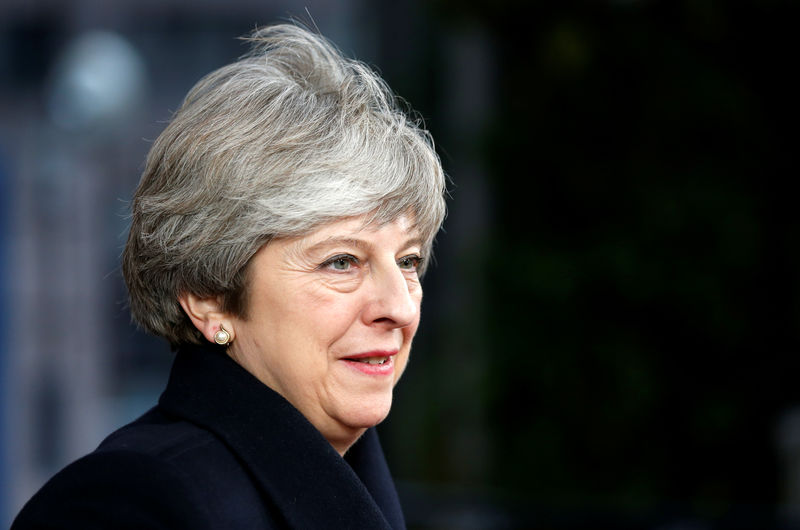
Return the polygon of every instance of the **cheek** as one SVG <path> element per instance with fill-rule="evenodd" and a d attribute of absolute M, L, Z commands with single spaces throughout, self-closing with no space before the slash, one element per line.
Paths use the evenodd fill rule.
<path fill-rule="evenodd" d="M 317 343 L 329 345 L 343 336 L 353 328 L 353 324 L 360 318 L 360 307 L 358 298 L 351 294 L 337 293 L 321 293 L 317 292 L 305 297 L 304 301 L 293 309 L 292 319 L 296 324 L 296 329 L 309 337 L 313 337 Z"/>
<path fill-rule="evenodd" d="M 281 293 L 281 298 L 278 303 L 286 313 L 286 317 L 301 327 L 320 325 L 325 323 L 325 319 L 336 317 L 335 309 L 337 305 L 341 305 L 336 295 L 315 282 L 310 281 L 298 284 L 286 284 L 284 289 Z"/>

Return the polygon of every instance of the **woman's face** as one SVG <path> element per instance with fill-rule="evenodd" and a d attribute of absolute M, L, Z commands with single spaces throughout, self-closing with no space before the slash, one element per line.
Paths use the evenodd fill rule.
<path fill-rule="evenodd" d="M 342 453 L 365 429 L 382 421 L 390 410 L 393 388 L 407 364 L 411 343 L 419 323 L 422 292 L 416 269 L 421 257 L 421 242 L 410 217 L 403 216 L 387 225 L 364 227 L 365 217 L 356 217 L 326 225 L 305 237 L 274 240 L 260 249 L 251 261 L 248 271 L 247 318 L 231 318 L 235 339 L 229 349 L 231 356 L 263 382 L 286 398 Z"/>

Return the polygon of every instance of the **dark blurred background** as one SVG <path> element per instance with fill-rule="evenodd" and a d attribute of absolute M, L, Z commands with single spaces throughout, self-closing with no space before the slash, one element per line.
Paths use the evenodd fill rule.
<path fill-rule="evenodd" d="M 648 1 L 536 2 L 418 1 L 131 0 L 6 0 L 0 7 L 0 229 L 1 239 L 0 388 L 0 524 L 8 524 L 23 502 L 57 469 L 95 447 L 105 434 L 146 410 L 157 398 L 172 360 L 167 346 L 131 328 L 117 262 L 126 232 L 126 210 L 149 147 L 194 81 L 246 51 L 236 38 L 261 25 L 294 17 L 314 23 L 346 53 L 372 64 L 425 119 L 452 181 L 450 212 L 437 246 L 437 263 L 424 280 L 423 323 L 391 416 L 381 427 L 385 448 L 412 528 L 650 529 L 673 530 L 800 528 L 800 281 L 800 217 L 795 210 L 798 109 L 796 2 Z"/>

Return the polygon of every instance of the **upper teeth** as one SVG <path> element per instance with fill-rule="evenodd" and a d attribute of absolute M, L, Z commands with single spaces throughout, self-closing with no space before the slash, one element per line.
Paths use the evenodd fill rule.
<path fill-rule="evenodd" d="M 384 364 L 388 359 L 388 357 L 381 357 L 377 358 L 364 358 L 359 361 L 364 362 L 370 364 Z"/>

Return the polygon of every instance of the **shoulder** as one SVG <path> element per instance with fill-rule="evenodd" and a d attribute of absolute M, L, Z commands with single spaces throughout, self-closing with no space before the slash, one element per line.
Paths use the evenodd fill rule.
<path fill-rule="evenodd" d="M 198 494 L 180 470 L 152 456 L 132 451 L 116 450 L 93 453 L 71 464 L 51 479 L 29 502 L 22 510 L 12 526 L 13 529 L 34 528 L 131 528 L 210 528 L 204 521 L 208 520 L 203 504 L 198 503 Z"/>
<path fill-rule="evenodd" d="M 160 462 L 164 465 L 173 465 L 181 468 L 190 474 L 195 467 L 209 465 L 223 465 L 228 450 L 220 440 L 209 431 L 193 423 L 166 415 L 157 406 L 135 421 L 110 434 L 100 445 L 94 453 L 115 455 L 131 453 L 148 456 L 155 462 Z M 215 460 L 209 461 L 205 458 L 210 453 L 215 453 L 224 460 L 220 463 Z"/>
<path fill-rule="evenodd" d="M 211 433 L 189 422 L 172 420 L 154 410 L 109 436 L 96 451 L 68 466 L 54 477 L 32 498 L 19 515 L 12 528 L 153 528 L 247 528 L 257 522 L 263 527 L 270 527 L 264 504 L 245 470 L 222 442 Z"/>

